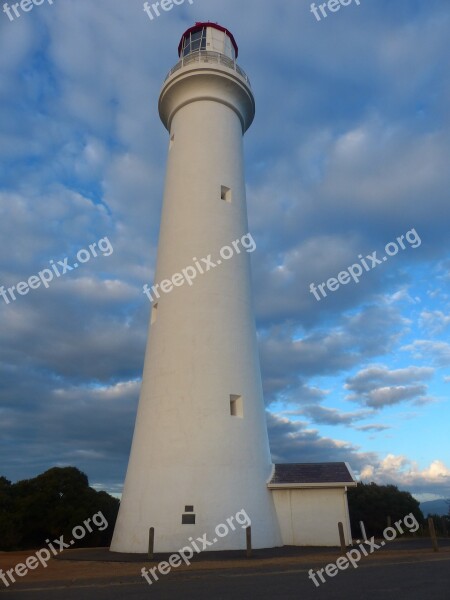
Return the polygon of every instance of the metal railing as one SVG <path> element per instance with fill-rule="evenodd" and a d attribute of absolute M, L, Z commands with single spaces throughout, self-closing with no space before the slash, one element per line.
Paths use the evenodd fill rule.
<path fill-rule="evenodd" d="M 170 70 L 164 81 L 165 81 L 173 74 L 184 66 L 197 62 L 221 64 L 237 72 L 248 84 L 250 87 L 250 80 L 243 69 L 237 65 L 236 61 L 218 52 L 199 50 L 199 51 L 191 53 L 181 58 L 179 62 Z"/>

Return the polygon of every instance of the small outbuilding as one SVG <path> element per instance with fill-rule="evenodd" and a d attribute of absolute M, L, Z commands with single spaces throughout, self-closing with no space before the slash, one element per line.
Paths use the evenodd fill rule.
<path fill-rule="evenodd" d="M 301 463 L 275 464 L 268 486 L 272 493 L 281 532 L 283 545 L 300 546 L 340 546 L 338 523 L 343 522 L 346 544 L 350 544 L 352 539 L 346 489 L 357 486 L 356 481 L 349 465 L 344 462 L 330 462 L 328 463 Z"/>

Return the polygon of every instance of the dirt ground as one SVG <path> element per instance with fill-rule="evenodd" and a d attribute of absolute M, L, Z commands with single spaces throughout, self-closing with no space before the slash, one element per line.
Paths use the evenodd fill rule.
<path fill-rule="evenodd" d="M 140 572 L 142 567 L 150 568 L 157 565 L 159 561 L 137 560 L 126 562 L 108 561 L 108 549 L 86 549 L 84 550 L 67 550 L 57 559 L 51 559 L 45 569 L 41 564 L 21 578 L 13 574 L 17 581 L 14 587 L 21 584 L 31 585 L 47 582 L 57 582 L 74 584 L 82 582 L 109 581 L 123 581 L 142 576 Z M 328 549 L 304 548 L 297 551 L 291 549 L 283 555 L 248 558 L 242 552 L 242 557 L 227 557 L 222 560 L 218 557 L 211 558 L 199 556 L 190 566 L 183 565 L 173 570 L 178 573 L 198 571 L 252 569 L 256 571 L 267 569 L 289 570 L 295 568 L 319 568 L 337 559 L 342 554 L 338 548 Z M 442 545 L 438 553 L 433 552 L 431 544 L 426 543 L 405 545 L 393 544 L 362 559 L 365 564 L 391 562 L 412 562 L 433 559 L 440 560 L 450 558 L 450 540 Z M 0 568 L 4 572 L 15 567 L 20 563 L 25 563 L 26 559 L 34 554 L 32 550 L 17 552 L 0 553 Z M 0 589 L 5 585 L 0 580 Z"/>

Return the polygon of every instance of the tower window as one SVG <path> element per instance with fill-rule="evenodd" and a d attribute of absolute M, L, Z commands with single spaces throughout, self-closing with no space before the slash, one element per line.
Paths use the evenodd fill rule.
<path fill-rule="evenodd" d="M 231 189 L 227 187 L 222 185 L 221 188 L 221 200 L 228 202 L 231 202 L 232 200 L 232 194 Z"/>
<path fill-rule="evenodd" d="M 242 396 L 236 395 L 230 395 L 230 415 L 236 417 L 243 417 L 243 401 Z"/>
<path fill-rule="evenodd" d="M 183 514 L 182 517 L 182 524 L 191 524 L 195 525 L 195 514 L 191 513 L 187 513 L 189 514 Z"/>
<path fill-rule="evenodd" d="M 182 514 L 182 524 L 195 524 L 196 520 L 196 516 L 194 513 L 194 506 L 192 505 L 185 505 L 184 514 Z"/>

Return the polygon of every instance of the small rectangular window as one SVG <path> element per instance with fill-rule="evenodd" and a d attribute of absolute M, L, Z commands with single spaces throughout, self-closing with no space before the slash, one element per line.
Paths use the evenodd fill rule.
<path fill-rule="evenodd" d="M 230 412 L 231 416 L 239 417 L 243 418 L 243 403 L 242 396 L 236 395 L 230 395 Z"/>
<path fill-rule="evenodd" d="M 194 506 L 192 505 L 186 505 L 185 507 L 185 511 L 186 513 L 190 513 L 194 512 Z"/>
<path fill-rule="evenodd" d="M 182 517 L 182 524 L 195 524 L 195 514 L 190 513 L 188 514 L 183 514 Z"/>
<path fill-rule="evenodd" d="M 230 202 L 232 201 L 232 194 L 231 189 L 225 186 L 221 186 L 221 198 L 223 201 Z"/>

